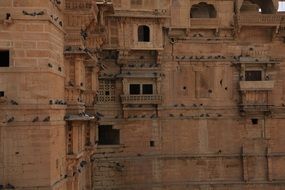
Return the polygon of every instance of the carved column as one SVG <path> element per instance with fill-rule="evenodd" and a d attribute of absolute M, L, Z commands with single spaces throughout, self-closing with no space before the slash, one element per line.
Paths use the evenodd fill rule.
<path fill-rule="evenodd" d="M 97 91 L 99 88 L 99 82 L 98 78 L 99 72 L 100 70 L 98 66 L 94 66 L 96 67 L 93 67 L 92 72 L 91 81 L 92 79 L 91 84 L 91 88 L 93 91 Z"/>
<path fill-rule="evenodd" d="M 83 81 L 82 82 L 83 76 L 82 77 L 83 63 L 83 58 L 81 56 L 77 56 L 75 59 L 75 84 L 76 86 L 80 86 L 80 85 Z"/>

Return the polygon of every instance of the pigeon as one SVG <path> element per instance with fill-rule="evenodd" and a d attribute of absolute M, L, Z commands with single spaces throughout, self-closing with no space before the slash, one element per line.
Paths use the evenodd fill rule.
<path fill-rule="evenodd" d="M 14 121 L 14 117 L 11 117 L 10 120 L 9 118 L 7 122 L 9 123 Z"/>
<path fill-rule="evenodd" d="M 42 121 L 46 122 L 50 121 L 50 116 L 48 116 Z"/>
<path fill-rule="evenodd" d="M 35 117 L 32 122 L 37 122 L 39 119 L 39 117 Z"/>
<path fill-rule="evenodd" d="M 12 105 L 18 105 L 18 103 L 16 101 L 12 100 L 10 101 Z"/>

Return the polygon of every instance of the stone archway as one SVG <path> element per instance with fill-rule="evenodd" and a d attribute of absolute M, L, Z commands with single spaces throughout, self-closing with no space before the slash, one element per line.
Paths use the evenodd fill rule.
<path fill-rule="evenodd" d="M 239 13 L 242 7 L 245 2 L 246 1 L 247 1 L 254 4 L 258 5 L 260 7 L 262 15 L 263 14 L 273 14 L 277 12 L 278 6 L 278 0 L 237 0 L 236 3 L 236 11 Z"/>
<path fill-rule="evenodd" d="M 214 6 L 214 5 L 203 2 L 200 2 L 200 3 L 192 5 L 190 11 L 190 18 L 216 18 L 217 16 L 217 12 Z"/>

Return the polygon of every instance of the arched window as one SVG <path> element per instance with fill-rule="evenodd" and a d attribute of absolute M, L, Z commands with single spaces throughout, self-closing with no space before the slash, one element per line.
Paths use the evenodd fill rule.
<path fill-rule="evenodd" d="M 243 13 L 259 13 L 257 12 L 264 14 L 272 14 L 276 12 L 274 5 L 272 0 L 244 0 L 242 5 L 240 9 L 240 12 Z"/>
<path fill-rule="evenodd" d="M 149 27 L 145 25 L 142 25 L 138 27 L 138 41 L 141 42 L 149 42 L 150 40 L 150 29 Z"/>
<path fill-rule="evenodd" d="M 202 2 L 198 4 L 194 4 L 191 8 L 190 13 L 190 18 L 216 18 L 217 14 L 215 7 L 213 5 Z"/>

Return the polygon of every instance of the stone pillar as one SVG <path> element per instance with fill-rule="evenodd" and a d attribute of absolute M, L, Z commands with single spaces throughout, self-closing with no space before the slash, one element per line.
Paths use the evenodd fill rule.
<path fill-rule="evenodd" d="M 242 152 L 241 150 L 242 158 L 242 165 L 243 169 L 242 167 L 243 175 L 243 179 L 244 181 L 248 181 L 249 180 L 248 176 L 248 172 L 247 170 L 248 168 L 247 164 L 248 166 L 247 156 L 245 155 L 245 151 L 244 149 L 246 148 L 242 147 Z"/>
<path fill-rule="evenodd" d="M 92 72 L 91 81 L 92 79 L 91 84 L 91 88 L 93 91 L 97 91 L 99 88 L 99 79 L 98 81 L 99 67 L 97 66 L 95 67 L 93 67 Z"/>
<path fill-rule="evenodd" d="M 271 155 L 271 151 L 270 147 L 267 147 L 267 169 L 268 169 L 267 173 L 267 177 L 268 181 L 272 181 L 272 159 L 270 153 Z"/>
<path fill-rule="evenodd" d="M 82 72 L 84 68 L 83 67 L 83 58 L 79 56 L 78 55 L 75 59 L 75 85 L 78 86 L 82 86 L 79 84 L 83 83 L 83 80 L 82 80 L 84 76 L 82 76 L 83 74 Z"/>
<path fill-rule="evenodd" d="M 198 98 L 200 97 L 200 72 L 199 71 L 195 71 L 195 97 Z"/>

